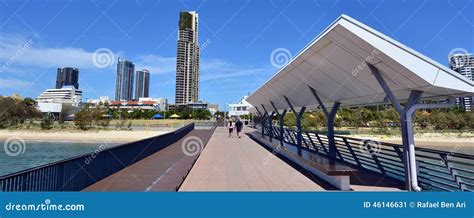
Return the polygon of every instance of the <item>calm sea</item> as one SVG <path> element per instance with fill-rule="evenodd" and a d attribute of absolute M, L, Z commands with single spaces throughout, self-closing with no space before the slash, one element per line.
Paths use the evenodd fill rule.
<path fill-rule="evenodd" d="M 24 146 L 22 145 L 20 152 L 15 152 L 18 150 L 7 150 L 6 144 L 4 141 L 0 141 L 0 175 L 4 175 L 26 169 L 61 160 L 87 153 L 92 152 L 98 149 L 100 145 L 104 144 L 108 147 L 112 147 L 121 144 L 119 143 L 107 143 L 107 144 L 98 142 L 96 143 L 68 142 L 28 141 L 25 142 Z"/>

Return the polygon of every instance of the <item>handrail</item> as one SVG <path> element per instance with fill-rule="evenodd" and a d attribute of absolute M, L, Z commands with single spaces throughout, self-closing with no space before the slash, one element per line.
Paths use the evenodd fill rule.
<path fill-rule="evenodd" d="M 427 148 L 415 148 L 417 169 L 419 172 L 420 185 L 424 190 L 461 191 L 470 191 L 474 190 L 474 155 L 439 150 Z M 336 151 L 338 154 L 337 159 L 353 166 L 366 169 L 379 174 L 403 181 L 405 181 L 404 176 L 404 170 L 402 157 L 403 147 L 402 145 L 365 139 L 336 135 Z M 305 150 L 327 156 L 328 142 L 327 136 L 313 131 L 303 131 L 303 141 L 301 145 Z M 295 131 L 291 129 L 284 128 L 284 142 L 296 146 Z M 375 148 L 367 149 L 367 143 L 372 143 Z M 271 136 L 267 133 L 271 129 L 267 127 L 264 130 L 266 136 Z M 271 131 L 279 131 L 272 127 Z M 273 135 L 279 135 L 274 132 Z"/>
<path fill-rule="evenodd" d="M 81 190 L 94 182 L 95 178 L 99 180 L 116 172 L 158 151 L 172 144 L 194 129 L 194 123 L 190 123 L 175 131 L 152 137 L 104 149 L 98 153 L 95 151 L 31 168 L 5 175 L 0 176 L 0 191 L 76 191 Z M 91 157 L 95 157 L 91 161 L 87 162 Z M 91 169 L 85 172 L 85 168 Z M 135 157 L 130 156 L 135 153 Z M 78 181 L 71 181 L 75 179 Z"/>

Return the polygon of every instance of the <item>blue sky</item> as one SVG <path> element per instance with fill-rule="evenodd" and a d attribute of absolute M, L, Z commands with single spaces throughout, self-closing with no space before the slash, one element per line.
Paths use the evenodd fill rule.
<path fill-rule="evenodd" d="M 80 68 L 80 86 L 84 91 L 84 99 L 106 96 L 114 97 L 116 59 L 121 56 L 134 62 L 137 69 L 147 68 L 151 70 L 150 93 L 151 97 L 165 97 L 174 103 L 175 63 L 179 11 L 194 10 L 199 13 L 199 40 L 201 47 L 201 67 L 200 100 L 221 104 L 222 110 L 225 103 L 236 102 L 244 95 L 257 89 L 279 69 L 271 63 L 271 52 L 279 48 L 285 48 L 294 56 L 307 44 L 341 14 L 346 14 L 445 65 L 449 53 L 455 51 L 474 52 L 474 2 L 465 0 L 450 1 L 394 0 L 294 1 L 242 1 L 163 1 L 90 1 L 86 0 L 68 1 L 12 1 L 0 0 L 0 95 L 10 95 L 14 93 L 35 98 L 45 89 L 54 87 L 57 67 L 71 66 Z M 113 51 L 114 59 L 110 66 L 99 68 L 92 61 L 93 53 L 102 47 Z"/>

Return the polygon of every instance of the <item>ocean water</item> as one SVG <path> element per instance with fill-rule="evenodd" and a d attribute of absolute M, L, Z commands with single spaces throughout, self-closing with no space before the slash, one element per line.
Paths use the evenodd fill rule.
<path fill-rule="evenodd" d="M 103 143 L 99 142 L 95 143 L 71 142 L 34 141 L 0 141 L 0 175 L 4 175 L 16 172 L 38 166 L 73 157 L 79 155 L 95 151 L 100 148 L 98 147 L 102 145 L 101 151 L 105 147 L 112 147 L 122 143 Z"/>

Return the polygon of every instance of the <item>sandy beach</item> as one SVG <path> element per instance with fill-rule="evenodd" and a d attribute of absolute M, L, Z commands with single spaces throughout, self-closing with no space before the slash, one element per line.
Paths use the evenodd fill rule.
<path fill-rule="evenodd" d="M 418 147 L 422 147 L 426 148 L 437 149 L 447 151 L 452 151 L 462 153 L 470 154 L 474 154 L 474 133 L 464 133 L 461 135 L 454 133 L 425 133 L 421 134 L 415 134 L 415 145 Z M 356 135 L 350 135 L 350 137 L 359 138 L 363 138 L 375 140 L 392 143 L 401 144 L 402 140 L 401 136 L 381 136 L 373 135 L 360 134 Z"/>
<path fill-rule="evenodd" d="M 17 130 L 0 130 L 0 140 L 5 140 L 12 137 L 17 137 L 27 141 L 35 140 L 36 141 L 66 141 L 89 142 L 129 142 L 138 140 L 166 133 L 170 131 L 131 131 L 119 130 L 97 131 L 39 131 Z"/>

